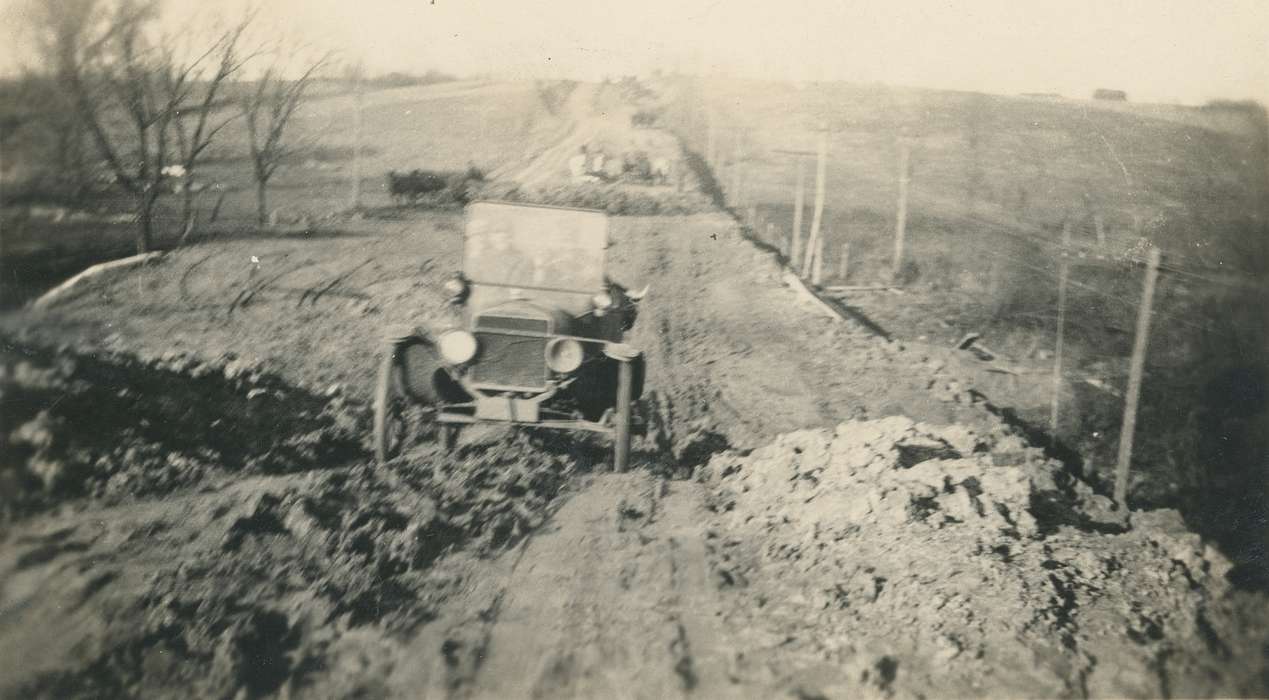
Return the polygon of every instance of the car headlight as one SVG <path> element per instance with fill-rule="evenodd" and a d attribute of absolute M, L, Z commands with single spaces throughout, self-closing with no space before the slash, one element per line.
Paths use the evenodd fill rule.
<path fill-rule="evenodd" d="M 546 345 L 545 355 L 546 363 L 551 370 L 557 373 L 565 374 L 575 371 L 582 363 L 584 354 L 581 343 L 571 338 L 555 338 Z"/>
<path fill-rule="evenodd" d="M 470 333 L 463 330 L 451 330 L 442 334 L 439 339 L 439 348 L 442 358 L 448 363 L 457 365 L 468 362 L 475 356 L 477 349 L 477 339 Z"/>
<path fill-rule="evenodd" d="M 605 292 L 594 295 L 591 300 L 594 307 L 594 315 L 601 316 L 613 307 L 614 303 L 612 296 Z"/>

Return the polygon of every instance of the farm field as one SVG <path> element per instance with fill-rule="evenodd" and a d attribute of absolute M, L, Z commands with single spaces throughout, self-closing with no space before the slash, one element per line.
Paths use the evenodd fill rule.
<path fill-rule="evenodd" d="M 13 309 L 0 316 L 4 424 L 0 582 L 0 696 L 642 697 L 1219 696 L 1269 693 L 1265 654 L 1269 600 L 1216 542 L 1193 533 L 1175 509 L 1121 511 L 1033 437 L 1011 409 L 1027 392 L 986 385 L 977 361 L 915 324 L 886 341 L 865 324 L 828 315 L 785 285 L 781 261 L 726 212 L 611 217 L 610 277 L 632 288 L 651 286 L 628 342 L 648 353 L 648 401 L 666 423 L 664 441 L 637 441 L 630 472 L 611 474 L 607 444 L 491 429 L 465 431 L 453 452 L 427 441 L 383 466 L 370 458 L 368 403 L 384 330 L 395 323 L 438 329 L 453 319 L 440 284 L 459 264 L 463 216 L 456 209 L 388 206 L 385 193 L 372 193 L 366 212 L 322 215 L 347 189 L 339 167 L 295 167 L 277 207 L 324 223 L 265 231 L 232 226 L 143 265 L 89 279 L 45 310 Z M 503 179 L 544 188 L 563 187 L 567 155 L 589 140 L 642 144 L 654 156 L 681 161 L 683 144 L 667 129 L 631 129 L 629 97 L 610 85 L 579 84 L 556 112 L 535 106 L 506 117 L 523 128 L 484 160 L 467 124 L 409 127 L 384 120 L 369 173 L 413 165 L 462 169 L 469 159 Z M 536 86 L 447 86 L 374 93 L 379 114 L 482 108 L 479 100 L 536 100 Z M 722 179 L 691 157 L 690 191 Z M 661 186 L 629 189 L 674 202 L 683 193 Z M 254 207 L 247 192 L 233 210 Z"/>

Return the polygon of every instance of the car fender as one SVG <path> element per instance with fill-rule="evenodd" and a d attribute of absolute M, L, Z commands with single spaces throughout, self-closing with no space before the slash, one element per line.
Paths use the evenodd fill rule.
<path fill-rule="evenodd" d="M 603 351 L 606 356 L 614 360 L 626 362 L 633 361 L 640 357 L 641 352 L 632 346 L 624 343 L 609 342 L 604 344 Z"/>

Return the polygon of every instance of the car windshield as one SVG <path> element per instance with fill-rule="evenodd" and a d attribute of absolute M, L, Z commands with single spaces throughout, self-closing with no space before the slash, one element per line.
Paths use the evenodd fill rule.
<path fill-rule="evenodd" d="M 602 290 L 604 282 L 604 261 L 607 242 L 607 216 L 602 212 L 483 202 L 468 206 L 463 271 L 473 283 L 590 292 Z"/>

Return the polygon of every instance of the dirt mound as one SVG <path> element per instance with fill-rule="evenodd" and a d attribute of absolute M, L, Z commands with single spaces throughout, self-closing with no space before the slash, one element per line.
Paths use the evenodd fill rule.
<path fill-rule="evenodd" d="M 671 188 L 638 188 L 616 183 L 558 183 L 525 185 L 509 181 L 493 181 L 474 189 L 475 196 L 480 199 L 575 207 L 601 210 L 615 216 L 680 216 L 714 211 L 713 203 L 705 196 L 695 191 L 676 192 Z"/>
<path fill-rule="evenodd" d="M 801 686 L 806 693 L 836 696 L 882 695 L 1133 696 L 1263 693 L 1267 679 L 1263 654 L 1264 632 L 1240 620 L 1265 618 L 1265 600 L 1233 597 L 1225 578 L 1230 562 L 1185 529 L 1175 511 L 1133 513 L 1132 523 L 1109 508 L 1110 502 L 1011 435 L 981 435 L 960 426 L 938 427 L 894 417 L 841 423 L 836 429 L 793 432 L 747 455 L 726 453 L 713 457 L 702 476 L 714 489 L 718 531 L 725 532 L 720 579 L 767 604 L 733 609 L 733 623 L 754 625 L 747 644 L 758 662 L 748 671 L 780 685 Z"/>
<path fill-rule="evenodd" d="M 322 397 L 291 387 L 257 365 L 228 354 L 207 363 L 174 351 L 147 360 L 121 355 L 98 356 L 5 343 L 9 349 L 0 355 L 0 394 L 4 399 L 5 432 L 0 435 L 0 513 L 8 518 L 58 502 L 66 497 L 85 495 L 117 499 L 126 496 L 157 496 L 199 483 L 210 471 L 223 470 L 273 474 L 304 469 L 314 463 L 340 463 L 359 452 L 365 421 L 361 413 L 337 396 Z"/>

